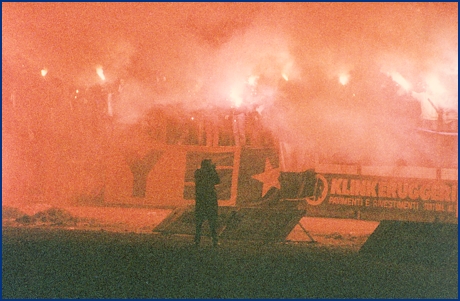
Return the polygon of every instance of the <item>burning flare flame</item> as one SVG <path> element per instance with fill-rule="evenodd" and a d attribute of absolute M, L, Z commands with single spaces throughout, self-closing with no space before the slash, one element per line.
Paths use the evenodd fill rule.
<path fill-rule="evenodd" d="M 351 77 L 347 74 L 342 74 L 340 75 L 339 76 L 339 81 L 342 85 L 346 85 L 349 81 L 349 77 Z"/>
<path fill-rule="evenodd" d="M 104 81 L 105 81 L 105 78 L 106 80 L 103 70 L 104 69 L 100 66 L 99 65 L 96 69 L 96 71 L 99 77 Z"/>

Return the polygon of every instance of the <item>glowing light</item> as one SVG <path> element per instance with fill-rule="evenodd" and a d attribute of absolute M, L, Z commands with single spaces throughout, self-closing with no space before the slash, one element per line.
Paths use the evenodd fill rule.
<path fill-rule="evenodd" d="M 44 78 L 48 72 L 48 69 L 47 68 L 43 68 L 41 71 L 41 74 Z"/>
<path fill-rule="evenodd" d="M 105 77 L 103 70 L 101 66 L 98 66 L 96 69 L 96 71 L 99 77 L 100 77 L 104 82 L 106 78 Z"/>
<path fill-rule="evenodd" d="M 340 75 L 339 76 L 339 81 L 342 85 L 346 85 L 349 81 L 349 77 L 351 77 L 347 74 L 342 74 Z"/>
<path fill-rule="evenodd" d="M 248 83 L 249 85 L 254 86 L 257 84 L 257 79 L 258 81 L 259 77 L 260 76 L 252 75 L 248 78 Z"/>
<path fill-rule="evenodd" d="M 288 81 L 289 80 L 288 76 L 284 73 L 283 72 L 282 76 L 285 81 Z"/>
<path fill-rule="evenodd" d="M 231 92 L 230 95 L 230 99 L 235 107 L 237 108 L 240 107 L 243 101 L 243 99 L 240 94 L 235 87 Z"/>
<path fill-rule="evenodd" d="M 433 94 L 437 95 L 442 94 L 446 91 L 445 89 L 439 80 L 435 75 L 431 75 L 426 78 L 427 90 Z"/>
<path fill-rule="evenodd" d="M 399 73 L 395 71 L 394 72 L 390 72 L 390 74 L 389 74 L 393 81 L 394 81 L 404 89 L 404 90 L 409 91 L 412 89 L 412 85 Z"/>

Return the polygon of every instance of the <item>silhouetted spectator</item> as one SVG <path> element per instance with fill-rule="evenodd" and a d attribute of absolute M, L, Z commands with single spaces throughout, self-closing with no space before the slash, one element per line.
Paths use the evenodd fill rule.
<path fill-rule="evenodd" d="M 195 245 L 199 246 L 201 238 L 201 231 L 204 220 L 208 220 L 209 226 L 210 227 L 213 246 L 217 246 L 217 229 L 218 207 L 217 194 L 214 186 L 220 183 L 220 179 L 215 168 L 215 166 L 210 159 L 206 159 L 201 162 L 201 168 L 195 171 L 196 204 L 195 209 L 196 228 L 195 239 Z"/>
<path fill-rule="evenodd" d="M 235 109 L 234 111 L 233 109 L 233 125 L 232 123 L 235 143 L 236 146 L 245 146 L 246 142 L 246 131 L 245 127 L 246 119 L 246 115 L 244 111 Z"/>
<path fill-rule="evenodd" d="M 206 146 L 210 147 L 214 147 L 219 145 L 219 126 L 218 128 L 219 119 L 218 114 L 217 114 L 215 109 L 209 107 L 205 115 L 204 126 L 206 141 Z"/>

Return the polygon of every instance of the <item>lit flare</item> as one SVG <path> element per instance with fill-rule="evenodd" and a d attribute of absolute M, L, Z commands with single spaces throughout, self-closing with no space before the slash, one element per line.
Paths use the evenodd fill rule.
<path fill-rule="evenodd" d="M 411 91 L 412 90 L 412 86 L 410 82 L 405 79 L 401 74 L 395 71 L 389 74 L 393 81 L 394 81 L 400 86 L 407 92 Z"/>
<path fill-rule="evenodd" d="M 349 81 L 350 76 L 347 74 L 343 74 L 339 75 L 339 81 L 342 85 L 346 85 Z"/>
<path fill-rule="evenodd" d="M 96 69 L 96 71 L 99 77 L 104 81 L 105 81 L 105 78 L 106 80 L 103 70 L 104 69 L 100 66 L 99 65 Z"/>

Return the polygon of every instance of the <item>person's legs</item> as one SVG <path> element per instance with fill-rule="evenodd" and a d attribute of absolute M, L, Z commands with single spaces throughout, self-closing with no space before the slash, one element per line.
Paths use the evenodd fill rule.
<path fill-rule="evenodd" d="M 201 231 L 203 222 L 203 218 L 199 216 L 197 216 L 195 217 L 196 221 L 195 220 L 196 226 L 195 237 L 194 241 L 197 246 L 200 244 L 201 236 Z"/>
<path fill-rule="evenodd" d="M 217 217 L 211 216 L 208 220 L 210 228 L 213 245 L 213 246 L 217 246 L 218 241 L 217 230 Z"/>

